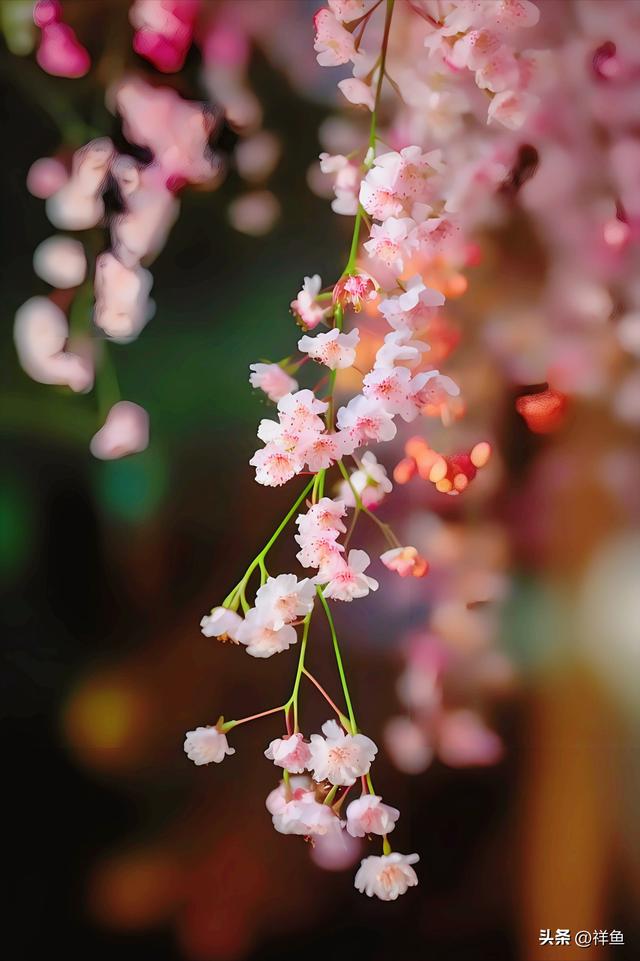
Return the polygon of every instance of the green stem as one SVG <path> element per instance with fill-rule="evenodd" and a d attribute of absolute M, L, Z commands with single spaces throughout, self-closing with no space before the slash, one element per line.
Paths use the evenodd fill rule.
<path fill-rule="evenodd" d="M 298 664 L 292 694 L 284 708 L 286 712 L 293 703 L 294 719 L 294 733 L 298 733 L 299 729 L 298 718 L 298 699 L 299 689 L 304 667 L 305 656 L 311 619 L 313 612 L 313 608 L 306 616 L 304 620 L 304 625 Z"/>
<path fill-rule="evenodd" d="M 109 411 L 121 398 L 119 384 L 115 367 L 107 343 L 103 341 L 101 361 L 96 370 L 95 387 L 99 416 L 103 422 Z"/>
<path fill-rule="evenodd" d="M 383 522 L 371 511 L 365 506 L 359 493 L 356 489 L 347 470 L 346 469 L 342 460 L 339 460 L 338 466 L 344 478 L 347 482 L 353 494 L 356 504 L 356 512 L 361 511 L 367 515 L 378 527 L 389 544 L 393 547 L 401 547 L 402 545 L 393 531 L 390 525 Z"/>
<path fill-rule="evenodd" d="M 331 612 L 328 604 L 324 596 L 322 589 L 318 585 L 317 593 L 323 606 L 329 624 L 336 661 L 351 726 L 353 734 L 357 733 L 357 725 L 348 687 L 338 640 Z"/>
<path fill-rule="evenodd" d="M 225 599 L 222 606 L 226 607 L 233 602 L 238 592 L 242 593 L 251 575 L 256 567 L 260 566 L 269 551 L 313 487 L 316 482 L 316 476 L 314 476 L 305 487 L 263 548 L 250 564 L 241 580 L 233 589 Z"/>

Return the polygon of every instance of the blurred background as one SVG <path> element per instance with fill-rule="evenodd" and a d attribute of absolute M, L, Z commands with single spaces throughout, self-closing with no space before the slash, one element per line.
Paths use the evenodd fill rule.
<path fill-rule="evenodd" d="M 460 378 L 471 413 L 459 442 L 489 437 L 497 455 L 469 497 L 448 498 L 418 479 L 398 489 L 379 511 L 430 557 L 433 575 L 410 586 L 390 579 L 356 611 L 339 612 L 344 647 L 361 725 L 382 746 L 392 721 L 412 718 L 418 761 L 383 750 L 375 784 L 401 811 L 398 847 L 421 854 L 420 887 L 395 904 L 373 903 L 353 891 L 352 863 L 329 873 L 303 842 L 274 833 L 263 801 L 276 779 L 262 751 L 280 732 L 273 718 L 233 732 L 237 755 L 220 767 L 195 768 L 183 756 L 183 732 L 220 715 L 240 717 L 285 698 L 294 663 L 257 662 L 200 634 L 199 619 L 233 587 L 291 502 L 294 489 L 257 489 L 248 465 L 265 402 L 248 386 L 248 364 L 289 354 L 297 333 L 288 308 L 305 274 L 340 275 L 352 227 L 308 188 L 307 172 L 322 148 L 317 131 L 332 111 L 312 50 L 308 3 L 237 2 L 259 22 L 288 15 L 288 44 L 254 44 L 247 74 L 280 157 L 258 188 L 270 193 L 268 225 L 242 233 L 230 209 L 247 188 L 232 158 L 239 133 L 226 124 L 214 146 L 229 170 L 216 189 L 185 189 L 180 216 L 153 266 L 155 315 L 137 341 L 108 346 L 123 396 L 149 411 L 152 438 L 146 451 L 122 460 L 99 461 L 87 446 L 101 422 L 94 397 L 32 382 L 17 362 L 12 335 L 14 313 L 27 298 L 49 292 L 32 270 L 33 250 L 52 232 L 42 201 L 28 192 L 25 178 L 35 159 L 78 148 L 89 130 L 123 143 L 119 120 L 104 107 L 104 89 L 124 66 L 148 77 L 153 69 L 131 50 L 126 2 L 66 2 L 64 10 L 96 62 L 90 74 L 77 80 L 47 76 L 11 26 L 18 0 L 3 3 L 2 86 L 2 343 L 0 509 L 2 518 L 4 745 L 10 857 L 2 955 L 13 961 L 266 961 L 286 956 L 465 961 L 638 957 L 640 938 L 639 722 L 640 634 L 640 479 L 635 428 L 613 416 L 604 391 L 575 399 L 558 431 L 534 435 L 513 405 L 526 388 L 504 372 L 503 350 L 529 352 L 533 293 L 544 282 L 548 252 L 517 197 L 504 199 L 501 219 L 477 234 L 479 256 L 450 312 L 462 344 L 444 369 Z M 444 643 L 454 654 L 444 689 L 447 703 L 484 720 L 439 748 L 419 724 L 433 651 Z M 624 945 L 540 947 L 539 929 L 622 930 Z M 210 100 L 195 45 L 181 73 L 165 81 L 190 99 Z M 310 653 L 316 674 L 330 684 L 331 650 L 317 624 Z M 309 690 L 303 710 L 307 729 L 327 719 Z M 289 570 L 294 544 L 283 538 L 270 568 Z M 404 453 L 400 443 L 379 455 L 390 474 Z M 362 546 L 380 553 L 373 527 Z M 423 431 L 431 441 L 445 436 L 440 427 Z"/>

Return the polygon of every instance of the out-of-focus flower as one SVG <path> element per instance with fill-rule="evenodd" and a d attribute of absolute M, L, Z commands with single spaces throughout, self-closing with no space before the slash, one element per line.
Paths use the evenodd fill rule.
<path fill-rule="evenodd" d="M 90 68 L 91 62 L 88 52 L 79 41 L 73 29 L 61 21 L 62 8 L 58 0 L 38 0 L 33 11 L 34 22 L 41 28 L 41 40 L 36 56 L 38 64 L 48 73 L 54 76 L 77 78 L 85 75 Z"/>
<path fill-rule="evenodd" d="M 104 203 L 102 197 L 102 192 L 114 155 L 113 142 L 108 138 L 98 138 L 90 142 L 74 153 L 71 174 L 58 190 L 49 196 L 46 203 L 47 216 L 54 226 L 64 229 L 81 230 L 96 226 L 104 215 Z"/>
<path fill-rule="evenodd" d="M 483 766 L 496 764 L 503 755 L 503 745 L 499 736 L 484 724 L 478 714 L 470 710 L 460 709 L 443 712 L 438 724 L 438 754 L 443 762 L 452 767 Z"/>
<path fill-rule="evenodd" d="M 311 860 L 319 867 L 328 871 L 341 871 L 350 868 L 358 859 L 361 849 L 361 843 L 345 831 L 333 831 L 324 835 L 314 836 L 314 843 L 310 850 Z"/>
<path fill-rule="evenodd" d="M 278 364 L 255 363 L 250 365 L 251 374 L 249 379 L 252 386 L 263 391 L 270 400 L 276 403 L 287 394 L 298 390 L 298 382 L 292 377 Z"/>
<path fill-rule="evenodd" d="M 404 855 L 394 852 L 388 855 L 378 856 L 370 856 L 362 860 L 360 868 L 356 874 L 354 882 L 356 889 L 370 897 L 375 896 L 384 901 L 395 900 L 418 882 L 417 876 L 412 866 L 419 861 L 419 854 Z"/>
<path fill-rule="evenodd" d="M 251 183 L 263 181 L 271 174 L 276 167 L 280 156 L 281 146 L 277 137 L 271 132 L 263 130 L 239 141 L 235 151 L 235 159 L 237 170 L 241 177 Z"/>
<path fill-rule="evenodd" d="M 426 575 L 429 569 L 429 565 L 426 559 L 420 555 L 416 548 L 411 546 L 390 549 L 379 556 L 380 560 L 389 570 L 397 572 L 402 577 L 412 576 L 418 578 Z"/>
<path fill-rule="evenodd" d="M 365 507 L 370 508 L 376 507 L 392 489 L 392 484 L 383 465 L 379 463 L 372 451 L 366 451 L 360 459 L 360 468 L 350 474 L 349 482 L 343 481 L 340 488 L 340 497 L 347 507 L 356 507 L 356 502 L 353 491 L 355 490 Z"/>
<path fill-rule="evenodd" d="M 56 288 L 63 289 L 74 287 L 82 283 L 85 278 L 87 265 L 84 248 L 81 242 L 68 237 L 58 236 L 53 236 L 42 242 L 34 251 L 33 260 L 34 271 L 42 279 Z"/>
<path fill-rule="evenodd" d="M 41 199 L 46 199 L 59 190 L 68 181 L 68 173 L 63 163 L 56 158 L 44 157 L 37 160 L 32 164 L 27 175 L 27 188 L 32 195 Z"/>
<path fill-rule="evenodd" d="M 263 190 L 244 194 L 231 202 L 228 209 L 228 216 L 231 224 L 237 231 L 253 236 L 262 236 L 270 232 L 279 218 L 281 211 L 280 203 L 272 192 L 267 190 Z"/>
<path fill-rule="evenodd" d="M 192 731 L 187 732 L 184 744 L 184 749 L 189 759 L 193 761 L 197 766 L 213 763 L 221 763 L 225 757 L 235 754 L 235 749 L 229 746 L 226 735 L 213 726 L 199 727 Z"/>
<path fill-rule="evenodd" d="M 93 437 L 90 444 L 91 453 L 96 457 L 103 460 L 118 459 L 125 456 L 145 450 L 149 442 L 149 418 L 147 413 L 140 405 L 127 401 L 119 401 L 110 410 L 103 426 Z"/>
<path fill-rule="evenodd" d="M 94 372 L 92 358 L 66 350 L 69 333 L 67 319 L 61 310 L 48 298 L 34 297 L 27 301 L 16 313 L 14 325 L 14 337 L 19 360 L 24 370 L 35 380 L 41 383 L 67 385 L 76 392 L 86 392 L 93 384 Z"/>
<path fill-rule="evenodd" d="M 111 252 L 107 251 L 97 257 L 94 288 L 96 297 L 94 317 L 95 322 L 108 336 L 118 340 L 130 340 L 138 335 L 151 315 L 151 306 L 148 295 L 153 281 L 151 274 L 144 268 L 138 266 L 130 268 L 125 266 Z"/>
<path fill-rule="evenodd" d="M 532 432 L 542 434 L 550 433 L 556 430 L 565 422 L 568 406 L 568 399 L 563 393 L 551 387 L 541 392 L 524 395 L 518 398 L 515 403 L 516 409 L 523 418 Z"/>
<path fill-rule="evenodd" d="M 433 758 L 433 747 L 422 728 L 408 717 L 399 716 L 390 719 L 385 726 L 384 735 L 385 745 L 393 762 L 399 770 L 409 774 L 420 774 L 428 768 Z"/>
<path fill-rule="evenodd" d="M 134 0 L 129 12 L 129 19 L 135 30 L 133 45 L 135 51 L 153 63 L 158 70 L 168 73 L 181 70 L 192 39 L 194 23 L 199 5 L 199 0 Z"/>

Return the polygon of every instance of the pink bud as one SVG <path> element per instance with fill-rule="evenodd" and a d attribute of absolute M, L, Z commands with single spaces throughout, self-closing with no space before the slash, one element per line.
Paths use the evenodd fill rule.
<path fill-rule="evenodd" d="M 43 28 L 52 24 L 60 21 L 62 13 L 61 5 L 59 0 L 38 0 L 33 9 L 33 18 L 34 22 L 38 27 Z"/>
<path fill-rule="evenodd" d="M 37 61 L 44 71 L 54 76 L 77 78 L 83 76 L 89 71 L 91 64 L 88 52 L 79 42 L 73 29 L 64 23 L 55 22 L 43 27 L 41 41 L 36 57 Z"/>
<path fill-rule="evenodd" d="M 27 175 L 27 188 L 32 195 L 41 199 L 46 199 L 51 196 L 67 182 L 68 176 L 65 166 L 58 159 L 46 157 L 36 160 L 31 166 Z"/>
<path fill-rule="evenodd" d="M 91 453 L 97 458 L 104 460 L 117 459 L 146 449 L 149 441 L 149 420 L 147 412 L 137 404 L 126 401 L 120 401 L 113 406 L 109 412 L 103 426 L 93 437 L 90 444 Z"/>
<path fill-rule="evenodd" d="M 68 324 L 64 314 L 50 299 L 43 297 L 33 297 L 20 307 L 15 316 L 14 337 L 18 356 L 22 367 L 31 378 L 43 384 L 67 385 L 76 392 L 83 392 L 91 388 L 93 381 L 93 363 L 90 356 L 82 356 L 65 350 L 68 336 Z"/>

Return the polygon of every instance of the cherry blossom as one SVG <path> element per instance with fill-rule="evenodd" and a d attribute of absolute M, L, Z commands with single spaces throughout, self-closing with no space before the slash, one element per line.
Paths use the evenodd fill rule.
<path fill-rule="evenodd" d="M 314 16 L 315 41 L 314 48 L 317 54 L 317 63 L 322 66 L 336 66 L 346 63 L 355 56 L 355 42 L 353 36 L 344 28 L 330 9 L 322 8 Z"/>
<path fill-rule="evenodd" d="M 359 333 L 356 327 L 348 333 L 342 333 L 337 327 L 333 330 L 310 337 L 305 335 L 298 341 L 298 347 L 301 352 L 306 353 L 313 359 L 333 370 L 351 367 L 355 360 L 356 352 L 355 348 L 359 340 Z"/>
<path fill-rule="evenodd" d="M 256 593 L 255 607 L 264 625 L 276 631 L 298 618 L 310 613 L 315 595 L 315 586 L 307 577 L 299 582 L 294 574 L 282 574 L 275 577 L 269 577 Z"/>
<path fill-rule="evenodd" d="M 273 761 L 275 765 L 282 767 L 292 774 L 300 774 L 307 769 L 311 756 L 308 743 L 304 741 L 304 736 L 300 733 L 272 740 L 264 753 L 267 758 Z"/>
<path fill-rule="evenodd" d="M 392 831 L 400 815 L 399 810 L 383 803 L 381 797 L 364 793 L 361 797 L 351 802 L 348 807 L 346 813 L 347 822 L 346 827 L 348 832 L 354 837 L 363 837 L 370 834 L 386 835 Z"/>
<path fill-rule="evenodd" d="M 224 607 L 215 607 L 210 614 L 203 617 L 200 623 L 201 630 L 204 636 L 209 637 L 217 637 L 223 639 L 228 638 L 232 640 L 236 640 L 237 631 L 242 623 L 242 619 L 236 612 Z"/>
<path fill-rule="evenodd" d="M 347 601 L 366 596 L 369 592 L 378 590 L 378 582 L 364 573 L 370 563 L 370 557 L 364 550 L 350 550 L 346 562 L 342 559 L 336 560 L 329 570 L 329 580 L 323 592 L 325 597 L 337 600 Z"/>
<path fill-rule="evenodd" d="M 343 481 L 340 490 L 340 495 L 345 504 L 349 507 L 356 507 L 353 489 L 358 494 L 364 506 L 368 508 L 377 506 L 392 489 L 392 484 L 383 465 L 378 462 L 372 451 L 366 451 L 360 459 L 360 468 L 350 474 L 350 482 Z"/>
<path fill-rule="evenodd" d="M 370 239 L 363 245 L 372 258 L 379 261 L 389 268 L 392 268 L 399 273 L 403 270 L 404 262 L 409 252 L 408 237 L 417 224 L 412 218 L 399 218 L 390 216 L 385 219 L 383 224 L 373 224 L 370 235 Z"/>
<path fill-rule="evenodd" d="M 322 284 L 320 276 L 316 274 L 311 277 L 305 277 L 303 285 L 296 298 L 291 303 L 291 309 L 306 329 L 314 329 L 324 318 L 324 310 L 315 299 L 321 290 Z"/>
<path fill-rule="evenodd" d="M 251 386 L 262 390 L 270 400 L 276 403 L 286 394 L 298 391 L 298 382 L 292 377 L 278 364 L 255 363 L 250 365 L 251 374 L 250 379 Z"/>
<path fill-rule="evenodd" d="M 262 611 L 257 608 L 252 608 L 247 613 L 242 623 L 235 631 L 235 639 L 240 643 L 246 646 L 247 654 L 257 658 L 267 658 L 284 651 L 297 642 L 297 635 L 294 627 L 288 624 L 284 624 L 278 628 L 273 628 L 264 623 L 264 616 Z"/>
<path fill-rule="evenodd" d="M 361 395 L 356 395 L 346 406 L 339 409 L 337 413 L 337 423 L 340 430 L 348 432 L 358 447 L 368 441 L 388 441 L 395 437 L 397 429 L 392 416 L 386 408 L 377 400 Z"/>
<path fill-rule="evenodd" d="M 385 552 L 380 556 L 380 560 L 389 570 L 397 572 L 402 577 L 412 576 L 415 577 L 423 577 L 428 573 L 429 567 L 428 562 L 419 553 L 415 547 L 408 546 L 391 549 Z"/>
<path fill-rule="evenodd" d="M 235 754 L 235 749 L 228 746 L 226 735 L 215 727 L 199 727 L 192 731 L 187 732 L 184 744 L 184 749 L 189 759 L 193 761 L 197 766 L 213 763 L 221 763 L 225 757 Z"/>
<path fill-rule="evenodd" d="M 394 852 L 388 855 L 376 856 L 370 856 L 362 860 L 360 868 L 356 874 L 354 882 L 356 889 L 370 897 L 375 896 L 384 901 L 395 900 L 407 891 L 409 887 L 417 885 L 418 880 L 412 865 L 419 861 L 419 854 L 404 855 Z"/>
<path fill-rule="evenodd" d="M 331 784 L 348 786 L 354 783 L 360 777 L 367 774 L 377 752 L 377 747 L 371 739 L 362 734 L 349 734 L 344 732 L 334 719 L 323 723 L 322 730 L 324 737 L 318 734 L 312 734 L 309 748 L 311 757 L 309 767 L 316 781 L 328 780 Z"/>

